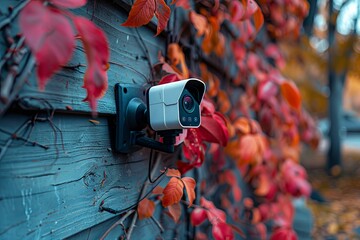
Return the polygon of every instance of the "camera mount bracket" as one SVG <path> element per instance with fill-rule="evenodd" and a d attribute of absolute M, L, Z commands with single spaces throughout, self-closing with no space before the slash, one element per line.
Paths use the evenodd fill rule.
<path fill-rule="evenodd" d="M 163 138 L 163 142 L 159 142 L 151 138 L 147 137 L 144 130 L 148 124 L 148 118 L 146 92 L 144 87 L 132 84 L 123 84 L 117 83 L 115 87 L 116 115 L 116 126 L 115 149 L 117 152 L 126 153 L 132 152 L 138 150 L 140 146 L 146 147 L 160 151 L 170 153 L 174 152 L 175 137 L 179 135 L 183 129 L 175 130 L 159 131 L 158 134 Z"/>

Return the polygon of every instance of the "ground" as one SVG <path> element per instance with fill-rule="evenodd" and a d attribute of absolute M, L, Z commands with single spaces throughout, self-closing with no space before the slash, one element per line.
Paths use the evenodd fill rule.
<path fill-rule="evenodd" d="M 352 154 L 349 158 L 348 154 L 343 162 L 344 164 L 344 171 L 337 177 L 329 176 L 323 168 L 312 168 L 308 166 L 309 179 L 317 196 L 313 197 L 318 200 L 310 199 L 308 202 L 313 214 L 315 225 L 313 231 L 313 239 L 360 239 L 360 157 Z M 323 197 L 326 202 L 321 202 L 319 195 Z"/>

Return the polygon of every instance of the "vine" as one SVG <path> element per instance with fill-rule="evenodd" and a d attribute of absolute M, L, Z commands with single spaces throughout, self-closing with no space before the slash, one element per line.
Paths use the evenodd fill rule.
<path fill-rule="evenodd" d="M 156 205 L 161 204 L 176 223 L 181 217 L 182 204 L 193 209 L 190 218 L 192 226 L 200 226 L 195 238 L 206 239 L 206 223 L 211 225 L 211 233 L 214 239 L 234 239 L 236 234 L 244 235 L 242 229 L 248 228 L 256 238 L 268 239 L 265 223 L 271 226 L 270 239 L 297 239 L 296 234 L 292 227 L 294 212 L 291 200 L 295 197 L 308 196 L 311 190 L 304 168 L 299 165 L 300 141 L 316 146 L 318 139 L 313 120 L 301 106 L 301 96 L 295 84 L 281 75 L 281 69 L 285 63 L 277 44 L 282 38 L 296 39 L 300 33 L 301 24 L 308 11 L 309 6 L 306 0 L 290 1 L 241 0 L 213 1 L 209 0 L 192 2 L 185 0 L 173 1 L 170 5 L 162 0 L 135 0 L 127 19 L 121 26 L 136 27 L 148 24 L 154 16 L 157 20 L 157 36 L 165 29 L 172 13 L 171 9 L 183 8 L 187 14 L 187 23 L 177 32 L 168 31 L 170 41 L 167 47 L 166 57 L 160 56 L 159 61 L 151 70 L 152 76 L 162 76 L 149 82 L 161 84 L 198 76 L 207 83 L 208 91 L 201 105 L 202 123 L 198 129 L 190 129 L 184 132 L 177 143 L 182 142 L 182 157 L 177 164 L 177 169 L 167 169 L 166 176 L 170 178 L 165 188 L 157 187 L 148 195 L 141 194 L 136 210 L 131 208 L 104 234 L 103 239 L 116 225 L 123 225 L 125 219 L 133 214 L 133 219 L 126 237 L 130 238 L 137 219 L 151 218 L 162 232 L 162 226 L 153 216 Z M 95 113 L 97 101 L 107 89 L 107 78 L 106 71 L 109 65 L 109 51 L 105 34 L 89 20 L 74 15 L 66 9 L 82 7 L 86 0 L 35 0 L 29 2 L 20 13 L 20 25 L 26 43 L 36 58 L 39 86 L 42 90 L 53 74 L 68 62 L 74 50 L 75 38 L 82 40 L 87 58 L 87 70 L 84 77 L 84 86 L 88 94 L 86 99 Z M 222 61 L 229 57 L 236 63 L 238 75 L 232 76 L 225 69 L 224 80 L 212 72 L 205 63 L 215 59 Z M 181 176 L 188 171 L 200 167 L 206 168 L 213 176 L 208 182 L 196 183 L 194 178 Z M 194 46 L 190 46 L 192 53 L 199 55 L 196 61 L 192 58 L 189 70 L 183 49 L 186 45 L 183 40 L 190 37 Z M 251 190 L 251 196 L 244 196 L 239 185 L 239 177 L 243 178 Z M 244 212 L 250 227 L 240 221 L 240 212 Z M 228 189 L 219 196 L 215 194 L 222 186 Z M 240 98 L 234 99 L 235 91 L 241 91 Z M 115 213 L 116 211 L 103 207 L 102 202 L 100 209 Z M 196 196 L 197 187 L 203 196 Z M 224 28 L 230 33 L 225 35 Z"/>

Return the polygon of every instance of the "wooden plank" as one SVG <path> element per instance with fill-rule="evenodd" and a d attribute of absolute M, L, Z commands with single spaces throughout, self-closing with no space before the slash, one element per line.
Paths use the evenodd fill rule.
<path fill-rule="evenodd" d="M 123 27 L 119 25 L 127 18 L 128 13 L 117 4 L 110 1 L 96 1 L 92 0 L 84 7 L 73 11 L 77 14 L 89 18 L 106 33 L 109 42 L 110 50 L 110 68 L 108 71 L 109 83 L 109 87 L 105 96 L 99 101 L 98 108 L 98 113 L 115 114 L 114 94 L 113 87 L 118 82 L 140 84 L 144 84 L 151 78 L 150 65 L 157 62 L 158 51 L 165 51 L 165 40 L 159 37 L 155 37 L 155 32 L 146 26 L 138 28 L 138 32 L 133 28 Z M 47 85 L 45 91 L 39 93 L 34 73 L 30 78 L 20 94 L 20 97 L 25 97 L 28 105 L 37 108 L 43 108 L 43 106 L 39 106 L 37 101 L 30 101 L 30 97 L 42 98 L 47 99 L 54 108 L 65 110 L 66 106 L 70 106 L 76 111 L 90 112 L 89 104 L 82 101 L 86 95 L 86 91 L 82 88 L 83 84 L 83 78 L 86 68 L 86 59 L 84 54 L 84 50 L 79 42 L 73 57 L 68 66 L 80 66 L 76 68 L 67 68 L 55 75 Z M 7 0 L 4 4 L 11 5 L 15 5 L 19 2 L 15 0 Z M 18 27 L 12 23 L 13 34 L 18 33 Z M 1 53 L 6 45 L 0 44 Z M 1 102 L 0 109 L 4 107 Z M 149 63 L 148 58 L 149 55 L 151 59 Z"/>
<path fill-rule="evenodd" d="M 131 154 L 116 154 L 108 150 L 111 145 L 107 118 L 98 118 L 99 124 L 95 125 L 85 116 L 55 115 L 53 121 L 55 132 L 49 121 L 35 123 L 29 141 L 26 145 L 21 139 L 13 140 L 0 161 L 0 216 L 4 216 L 0 222 L 0 239 L 35 239 L 42 238 L 61 239 L 93 226 L 113 217 L 115 215 L 105 212 L 99 212 L 99 207 L 104 200 L 104 207 L 110 207 L 117 210 L 125 210 L 137 203 L 141 188 L 147 177 L 149 151 L 145 149 Z M 7 114 L 0 121 L 0 128 L 11 133 L 33 116 L 16 114 Z M 0 145 L 3 152 L 10 135 L 0 131 Z M 26 136 L 30 132 L 30 128 L 18 132 L 16 136 Z M 32 142 L 49 146 L 47 150 L 37 146 L 33 146 Z M 64 140 L 61 141 L 60 129 Z M 164 160 L 163 164 L 170 164 Z"/>

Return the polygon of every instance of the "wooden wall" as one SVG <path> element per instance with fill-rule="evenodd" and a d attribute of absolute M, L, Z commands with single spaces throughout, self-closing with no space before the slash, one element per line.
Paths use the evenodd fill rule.
<path fill-rule="evenodd" d="M 12 99 L 12 106 L 9 101 L 0 103 L 0 226 L 0 239 L 97 239 L 120 217 L 105 211 L 99 211 L 100 205 L 122 212 L 132 207 L 138 202 L 141 189 L 147 178 L 148 170 L 149 151 L 144 149 L 133 154 L 117 154 L 112 151 L 112 142 L 114 131 L 111 127 L 115 117 L 114 86 L 118 82 L 144 85 L 150 77 L 150 67 L 147 55 L 151 56 L 151 64 L 156 63 L 159 50 L 165 54 L 165 39 L 161 37 L 154 37 L 155 33 L 150 27 L 139 28 L 138 33 L 133 29 L 119 26 L 125 21 L 130 2 L 118 1 L 89 1 L 85 7 L 75 10 L 76 14 L 88 17 L 104 30 L 108 38 L 111 52 L 109 75 L 109 88 L 105 96 L 99 102 L 98 107 L 99 117 L 92 123 L 89 104 L 82 101 L 87 93 L 82 87 L 85 67 L 67 68 L 54 76 L 43 92 L 39 93 L 32 65 L 29 77 L 21 87 L 14 87 L 12 94 L 19 97 Z M 142 239 L 155 238 L 161 230 L 150 220 L 144 220 L 136 224 L 134 239 Z M 16 8 L 25 1 L 5 0 L 0 5 L 0 23 L 11 15 L 7 6 Z M 79 43 L 69 66 L 86 65 L 84 51 Z M 14 37 L 19 31 L 15 17 L 10 24 L 0 29 L 3 33 L 6 27 Z M 0 57 L 4 56 L 8 46 L 2 34 L 0 40 Z M 113 239 L 122 235 L 120 226 L 108 238 Z M 171 164 L 171 155 L 167 161 L 165 155 L 157 173 L 165 165 Z M 5 67 L 1 72 L 2 82 L 8 71 Z M 159 182 L 155 182 L 144 192 L 149 192 Z M 142 233 L 147 229 L 147 237 Z"/>

